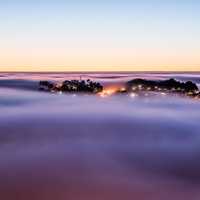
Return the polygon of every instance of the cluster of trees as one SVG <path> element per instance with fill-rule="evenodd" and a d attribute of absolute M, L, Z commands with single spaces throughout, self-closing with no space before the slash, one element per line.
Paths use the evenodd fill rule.
<path fill-rule="evenodd" d="M 39 89 L 41 90 L 50 91 L 54 91 L 71 92 L 79 92 L 94 93 L 98 93 L 102 91 L 103 91 L 103 87 L 100 83 L 96 82 L 92 82 L 92 81 L 88 79 L 87 81 L 83 80 L 82 81 L 74 80 L 67 80 L 63 82 L 60 84 L 55 84 L 51 82 L 47 81 L 40 81 L 39 84 Z"/>
<path fill-rule="evenodd" d="M 103 90 L 103 86 L 99 83 L 97 82 L 93 82 L 88 79 L 87 81 L 81 80 L 83 81 L 73 80 L 71 81 L 67 80 L 63 82 L 61 87 L 61 91 L 68 92 L 84 92 L 97 93 L 102 91 Z"/>
<path fill-rule="evenodd" d="M 183 82 L 177 81 L 174 79 L 165 80 L 161 81 L 156 81 L 141 79 L 135 79 L 128 82 L 127 83 L 127 90 L 132 90 L 132 89 L 134 86 L 136 90 L 149 90 L 153 91 L 160 90 L 166 90 L 170 91 L 186 93 L 191 92 L 195 92 L 193 93 L 199 92 L 199 90 L 196 84 L 190 81 L 186 82 Z"/>

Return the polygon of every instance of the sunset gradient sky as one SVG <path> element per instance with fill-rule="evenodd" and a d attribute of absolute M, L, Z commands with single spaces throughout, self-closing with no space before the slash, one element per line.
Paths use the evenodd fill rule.
<path fill-rule="evenodd" d="M 152 70 L 161 71 L 165 70 L 174 71 L 200 71 L 200 0 L 92 0 L 0 0 L 0 71 L 105 71 L 154 71 Z"/>

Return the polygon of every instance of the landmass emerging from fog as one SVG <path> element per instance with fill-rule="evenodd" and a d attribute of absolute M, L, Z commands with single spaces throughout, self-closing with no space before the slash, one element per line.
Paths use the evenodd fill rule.
<path fill-rule="evenodd" d="M 158 92 L 167 93 L 174 93 L 182 95 L 189 96 L 193 97 L 198 98 L 200 97 L 200 92 L 196 84 L 191 81 L 183 82 L 178 81 L 174 79 L 153 81 L 151 80 L 139 79 L 135 79 L 126 83 L 126 90 L 130 92 L 133 91 L 137 92 L 144 91 Z"/>
<path fill-rule="evenodd" d="M 98 93 L 103 91 L 103 87 L 100 83 L 96 82 L 93 82 L 88 79 L 87 81 L 83 80 L 82 81 L 74 80 L 67 80 L 63 82 L 60 84 L 53 83 L 48 81 L 40 81 L 39 85 L 39 89 L 44 91 L 67 92 L 81 92 L 94 93 Z"/>
<path fill-rule="evenodd" d="M 48 81 L 40 81 L 39 84 L 39 90 L 51 92 L 61 92 L 65 93 L 76 92 L 82 92 L 96 94 L 100 94 L 103 96 L 117 94 L 143 94 L 143 93 L 147 94 L 151 92 L 159 92 L 163 94 L 178 94 L 184 96 L 189 96 L 195 98 L 200 98 L 200 92 L 196 84 L 191 81 L 183 82 L 178 81 L 174 79 L 162 80 L 152 81 L 154 80 L 138 79 L 134 79 L 125 83 L 124 87 L 119 88 L 113 91 L 108 90 L 104 88 L 101 84 L 97 82 L 92 82 L 89 78 L 87 81 L 83 80 L 80 81 L 76 80 L 65 80 L 64 82 L 60 83 L 55 83 Z"/>

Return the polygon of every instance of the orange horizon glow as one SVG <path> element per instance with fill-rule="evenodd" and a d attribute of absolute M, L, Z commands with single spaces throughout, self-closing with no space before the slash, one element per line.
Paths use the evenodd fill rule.
<path fill-rule="evenodd" d="M 156 66 L 152 67 L 148 66 L 54 66 L 44 66 L 40 67 L 26 66 L 19 66 L 21 67 L 15 66 L 8 66 L 4 67 L 0 66 L 0 72 L 200 72 L 200 65 L 198 66 L 171 66 Z"/>
<path fill-rule="evenodd" d="M 0 60 L 0 71 L 33 72 L 87 72 L 106 71 L 104 72 L 115 71 L 117 72 L 122 71 L 200 71 L 200 60 L 199 55 L 196 50 L 192 52 L 184 50 L 178 52 L 170 50 L 162 51 L 158 49 L 147 49 L 121 48 L 85 48 L 69 48 L 65 49 L 55 48 L 39 48 L 33 49 L 18 47 L 11 47 L 0 52 L 1 59 Z"/>

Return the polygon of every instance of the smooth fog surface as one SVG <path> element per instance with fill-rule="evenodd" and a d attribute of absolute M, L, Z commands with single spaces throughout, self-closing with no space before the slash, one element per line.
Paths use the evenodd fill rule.
<path fill-rule="evenodd" d="M 0 197 L 5 200 L 56 200 L 103 200 L 133 199 L 142 200 L 166 200 L 170 199 L 177 200 L 200 200 L 200 163 L 199 159 L 200 153 L 200 102 L 189 98 L 170 97 L 157 95 L 151 98 L 146 98 L 123 96 L 117 96 L 102 98 L 98 96 L 49 94 L 36 91 L 4 87 L 0 87 Z"/>

